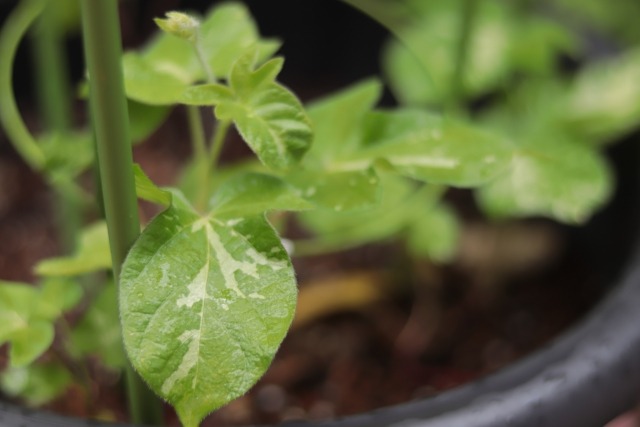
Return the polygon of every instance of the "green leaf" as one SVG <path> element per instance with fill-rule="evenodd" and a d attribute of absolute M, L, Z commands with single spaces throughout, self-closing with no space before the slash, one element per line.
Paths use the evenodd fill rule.
<path fill-rule="evenodd" d="M 279 238 L 263 217 L 251 217 L 222 221 L 213 216 L 203 218 L 174 195 L 174 205 L 156 217 L 146 228 L 130 252 L 123 266 L 121 281 L 120 308 L 125 347 L 133 365 L 155 392 L 174 405 L 183 424 L 187 427 L 195 427 L 206 414 L 245 393 L 266 370 L 291 322 L 296 300 L 296 284 L 291 264 Z"/>
<path fill-rule="evenodd" d="M 508 167 L 512 152 L 509 146 L 499 137 L 466 124 L 449 120 L 419 110 L 401 110 L 390 112 L 376 112 L 368 115 L 365 127 L 367 132 L 364 138 L 365 149 L 353 155 L 352 159 L 342 166 L 358 168 L 376 161 L 389 165 L 403 175 L 430 183 L 450 185 L 456 187 L 473 187 L 486 183 Z"/>
<path fill-rule="evenodd" d="M 19 398 L 31 407 L 36 407 L 44 405 L 62 394 L 71 383 L 72 379 L 69 372 L 62 364 L 54 362 L 50 362 L 46 364 L 37 364 L 16 368 L 17 367 L 9 368 L 0 374 L 0 387 L 5 394 L 11 397 Z"/>
<path fill-rule="evenodd" d="M 24 327 L 13 332 L 9 338 L 11 345 L 9 354 L 12 367 L 21 367 L 30 364 L 47 350 L 53 341 L 54 335 L 54 329 L 53 325 L 50 321 L 30 319 L 29 323 Z"/>
<path fill-rule="evenodd" d="M 76 276 L 102 270 L 106 270 L 111 268 L 111 257 L 106 223 L 101 221 L 89 226 L 83 230 L 77 250 L 75 254 L 71 256 L 48 259 L 40 262 L 36 265 L 35 270 L 36 274 L 49 277 L 58 276 Z"/>
<path fill-rule="evenodd" d="M 531 141 L 521 141 L 513 158 L 512 166 L 508 171 L 486 186 L 479 189 L 477 194 L 479 203 L 487 213 L 496 217 L 542 215 L 569 223 L 583 223 L 601 206 L 608 200 L 612 191 L 612 175 L 605 160 L 593 148 L 555 137 L 540 137 Z"/>
<path fill-rule="evenodd" d="M 172 196 L 170 191 L 163 190 L 156 186 L 146 174 L 137 162 L 134 166 L 134 174 L 136 189 L 136 191 L 138 198 L 154 203 L 169 207 L 172 201 Z"/>
<path fill-rule="evenodd" d="M 233 120 L 240 134 L 262 162 L 269 167 L 278 170 L 286 170 L 298 163 L 311 144 L 312 136 L 311 124 L 300 102 L 293 93 L 275 82 L 260 85 L 256 90 L 249 93 L 234 93 L 234 99 L 229 101 L 220 103 L 215 109 L 216 115 L 220 120 Z"/>
<path fill-rule="evenodd" d="M 364 117 L 373 109 L 381 96 L 382 86 L 379 80 L 371 79 L 356 84 L 325 98 L 313 102 L 308 109 L 309 115 L 314 125 L 314 138 L 312 146 L 305 159 L 305 163 L 315 162 L 320 167 L 330 165 L 342 157 L 358 149 L 361 144 L 361 128 Z"/>
<path fill-rule="evenodd" d="M 183 96 L 183 92 L 189 91 L 192 84 L 205 80 L 207 76 L 198 58 L 195 48 L 191 42 L 163 33 L 158 36 L 141 53 L 127 52 L 123 58 L 125 88 L 128 97 L 142 103 L 154 105 L 168 105 L 190 100 L 189 95 Z M 271 56 L 279 47 L 279 42 L 269 39 L 262 39 L 246 7 L 238 3 L 230 2 L 214 7 L 201 22 L 197 41 L 205 61 L 214 76 L 219 79 L 228 78 L 234 63 L 250 49 L 257 50 L 257 59 L 262 60 Z"/>
<path fill-rule="evenodd" d="M 314 102 L 309 108 L 309 114 L 314 125 L 314 139 L 311 148 L 304 158 L 302 167 L 288 174 L 284 179 L 297 188 L 301 195 L 318 206 L 338 211 L 364 209 L 378 202 L 379 194 L 378 177 L 369 163 L 345 170 L 340 163 L 346 157 L 359 150 L 362 143 L 362 123 L 365 116 L 374 106 L 381 94 L 381 83 L 376 80 L 365 80 L 328 97 Z"/>
<path fill-rule="evenodd" d="M 318 170 L 302 170 L 296 171 L 286 176 L 287 182 L 296 187 L 301 196 L 313 203 L 319 207 L 331 209 L 337 212 L 342 211 L 366 209 L 378 202 L 380 194 L 379 179 L 372 167 L 361 170 L 341 172 L 330 172 Z"/>
<path fill-rule="evenodd" d="M 39 290 L 27 284 L 8 282 L 0 282 L 0 343 L 9 342 L 11 346 L 9 352 L 11 366 L 16 367 L 24 366 L 32 362 L 42 354 L 50 345 L 53 340 L 54 333 L 53 326 L 49 319 L 43 319 L 34 308 L 39 299 Z"/>
<path fill-rule="evenodd" d="M 450 262 L 453 258 L 457 249 L 459 233 L 459 224 L 454 212 L 445 205 L 441 204 L 428 207 L 410 226 L 406 234 L 407 238 L 406 242 L 410 253 L 418 257 L 426 257 L 434 261 L 442 263 L 446 262 Z"/>
<path fill-rule="evenodd" d="M 115 370 L 123 369 L 126 365 L 126 359 L 122 343 L 118 310 L 118 293 L 114 282 L 109 282 L 97 296 L 71 333 L 71 340 L 78 357 L 89 355 L 99 355 L 102 363 Z"/>
<path fill-rule="evenodd" d="M 640 126 L 640 49 L 636 49 L 620 56 L 606 61 L 599 62 L 587 67 L 581 72 L 569 91 L 568 98 L 563 109 L 564 114 L 562 118 L 564 122 L 575 134 L 600 143 L 610 142 L 620 136 Z"/>
<path fill-rule="evenodd" d="M 83 293 L 82 287 L 74 281 L 68 279 L 52 278 L 44 281 L 40 291 L 39 299 L 36 303 L 36 313 L 43 318 L 53 320 L 61 316 L 66 311 L 76 306 L 82 297 Z"/>
<path fill-rule="evenodd" d="M 312 246 L 318 245 L 323 250 L 339 250 L 357 246 L 370 242 L 388 239 L 399 234 L 411 220 L 416 202 L 424 205 L 424 201 L 412 197 L 414 190 L 413 186 L 406 180 L 393 175 L 383 174 L 380 180 L 380 189 L 381 195 L 379 203 L 358 211 L 335 211 L 319 209 L 300 213 L 299 217 L 304 226 L 316 235 L 310 243 L 302 241 L 296 242 L 294 252 L 315 252 L 317 248 Z"/>
<path fill-rule="evenodd" d="M 187 88 L 190 82 L 187 76 L 175 75 L 181 70 L 174 70 L 168 66 L 164 68 L 160 67 L 155 67 L 138 54 L 134 52 L 126 52 L 123 57 L 123 68 L 125 88 L 125 92 L 129 98 L 140 103 L 160 106 L 175 104 L 176 101 Z"/>
<path fill-rule="evenodd" d="M 216 217 L 241 217 L 252 216 L 272 210 L 300 211 L 313 208 L 313 205 L 299 195 L 297 191 L 280 178 L 270 175 L 255 173 L 245 173 L 234 177 L 223 184 L 211 201 L 211 206 Z"/>
<path fill-rule="evenodd" d="M 216 83 L 212 84 L 195 85 L 188 88 L 182 93 L 177 101 L 183 104 L 197 106 L 212 106 L 217 105 L 223 102 L 232 102 L 234 94 L 232 90 L 226 86 Z"/>
<path fill-rule="evenodd" d="M 459 26 L 459 12 L 462 6 L 461 1 L 448 0 L 437 2 L 437 6 L 414 16 L 414 24 L 403 30 L 404 38 L 403 42 L 393 40 L 383 54 L 383 64 L 392 89 L 402 103 L 412 105 L 422 105 L 434 103 L 441 103 L 450 97 L 450 83 L 454 69 L 458 31 L 453 30 Z M 509 56 L 511 47 L 512 29 L 508 13 L 500 3 L 486 1 L 479 4 L 472 33 L 470 37 L 469 58 L 464 72 L 465 94 L 473 97 L 501 85 L 510 68 Z"/>

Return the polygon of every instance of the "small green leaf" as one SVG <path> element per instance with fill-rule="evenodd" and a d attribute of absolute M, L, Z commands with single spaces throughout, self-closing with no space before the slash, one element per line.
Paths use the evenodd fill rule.
<path fill-rule="evenodd" d="M 35 270 L 36 274 L 49 277 L 60 276 L 76 276 L 102 270 L 106 270 L 111 268 L 111 257 L 106 223 L 102 221 L 94 224 L 84 229 L 81 236 L 77 251 L 73 256 L 48 259 L 40 262 L 36 265 Z"/>
<path fill-rule="evenodd" d="M 130 252 L 124 264 L 121 279 L 120 308 L 125 347 L 133 365 L 155 392 L 174 405 L 183 424 L 187 427 L 195 427 L 206 414 L 245 393 L 266 370 L 291 322 L 296 300 L 296 284 L 291 264 L 279 238 L 263 217 L 251 217 L 222 221 L 214 217 L 202 217 L 174 195 L 174 205 L 156 217 L 146 228 Z"/>
<path fill-rule="evenodd" d="M 264 164 L 273 169 L 286 170 L 298 163 L 311 144 L 312 136 L 311 124 L 300 102 L 293 93 L 275 82 L 260 85 L 255 91 L 242 94 L 234 93 L 234 100 L 221 103 L 215 109 L 217 117 L 222 120 L 233 120 L 240 134 Z"/>
<path fill-rule="evenodd" d="M 81 357 L 88 355 L 98 355 L 105 365 L 115 370 L 123 369 L 126 365 L 126 359 L 122 345 L 122 335 L 120 329 L 119 317 L 117 308 L 118 304 L 118 295 L 116 285 L 110 281 L 97 296 L 71 333 L 72 348 L 78 353 L 74 356 Z"/>
<path fill-rule="evenodd" d="M 313 205 L 299 195 L 297 191 L 280 178 L 270 175 L 255 173 L 245 173 L 234 177 L 223 184 L 211 201 L 211 206 L 216 217 L 239 217 L 252 216 L 272 210 L 300 211 L 313 208 Z"/>
<path fill-rule="evenodd" d="M 39 288 L 26 284 L 0 281 L 0 344 L 10 342 L 9 354 L 10 358 L 10 366 L 15 367 L 25 366 L 31 363 L 49 348 L 54 338 L 54 328 L 52 322 L 66 310 L 75 304 L 79 296 L 74 284 L 54 282 L 46 283 L 43 287 Z M 70 294 L 60 294 L 60 292 L 67 292 Z"/>
<path fill-rule="evenodd" d="M 138 198 L 154 203 L 169 207 L 172 201 L 172 196 L 169 191 L 163 190 L 156 186 L 146 174 L 139 164 L 134 164 L 134 172 L 136 191 Z"/>
<path fill-rule="evenodd" d="M 26 326 L 13 332 L 9 338 L 11 345 L 9 354 L 12 367 L 21 367 L 30 364 L 47 350 L 53 341 L 54 335 L 54 329 L 53 324 L 49 321 L 31 319 Z"/>
<path fill-rule="evenodd" d="M 345 163 L 344 167 L 358 167 L 362 164 L 369 164 L 377 160 L 388 164 L 401 174 L 430 183 L 450 185 L 456 187 L 472 187 L 486 183 L 508 167 L 512 152 L 509 146 L 499 137 L 466 124 L 449 120 L 418 110 L 400 110 L 392 112 L 375 112 L 367 116 L 365 142 L 365 148 L 354 155 L 351 160 Z"/>
<path fill-rule="evenodd" d="M 512 166 L 508 171 L 486 186 L 480 188 L 477 193 L 479 202 L 486 212 L 496 217 L 542 215 L 569 223 L 583 223 L 610 197 L 612 189 L 612 175 L 606 162 L 593 148 L 558 138 L 540 137 L 532 141 L 522 141 L 513 158 Z"/>
<path fill-rule="evenodd" d="M 0 387 L 5 394 L 11 397 L 19 398 L 29 406 L 34 407 L 41 406 L 60 396 L 71 383 L 72 378 L 69 372 L 62 364 L 54 362 L 49 362 L 45 364 L 35 364 L 17 368 L 9 368 L 0 374 Z"/>

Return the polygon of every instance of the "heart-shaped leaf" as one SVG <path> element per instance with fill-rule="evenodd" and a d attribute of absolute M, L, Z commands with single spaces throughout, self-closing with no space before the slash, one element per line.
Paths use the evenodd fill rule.
<path fill-rule="evenodd" d="M 158 394 L 175 406 L 181 420 L 186 427 L 195 427 L 206 414 L 245 393 L 267 369 L 292 320 L 296 299 L 296 285 L 293 270 L 287 254 L 275 232 L 262 216 L 224 220 L 211 216 L 201 217 L 174 193 L 174 204 L 149 224 L 131 250 L 123 266 L 121 281 L 120 308 L 125 346 L 134 367 Z"/>

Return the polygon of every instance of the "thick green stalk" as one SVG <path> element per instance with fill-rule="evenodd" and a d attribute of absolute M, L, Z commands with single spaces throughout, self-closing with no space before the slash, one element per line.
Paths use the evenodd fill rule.
<path fill-rule="evenodd" d="M 45 160 L 44 154 L 24 123 L 17 106 L 12 83 L 12 68 L 17 50 L 20 43 L 29 28 L 45 7 L 45 0 L 26 0 L 20 2 L 6 20 L 0 32 L 0 122 L 11 142 L 27 164 L 35 171 L 41 171 L 44 166 Z"/>
<path fill-rule="evenodd" d="M 117 282 L 120 276 L 121 266 L 129 250 L 139 235 L 140 228 L 133 170 L 131 143 L 128 125 L 128 111 L 125 97 L 121 63 L 122 51 L 117 4 L 117 0 L 81 0 L 85 55 L 89 74 L 91 103 L 103 192 L 105 214 L 108 225 L 114 273 Z M 161 420 L 161 408 L 158 401 L 133 370 L 129 368 L 127 372 L 127 384 L 130 413 L 133 421 L 140 424 L 158 424 Z"/>
<path fill-rule="evenodd" d="M 462 0 L 462 5 L 460 15 L 458 38 L 456 49 L 454 53 L 454 66 L 450 86 L 449 111 L 454 112 L 459 111 L 464 100 L 465 88 L 465 81 L 466 69 L 468 62 L 471 39 L 473 31 L 480 0 Z"/>

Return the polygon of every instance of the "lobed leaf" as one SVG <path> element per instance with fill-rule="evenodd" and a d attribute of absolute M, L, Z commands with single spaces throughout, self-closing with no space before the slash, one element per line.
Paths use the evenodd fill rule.
<path fill-rule="evenodd" d="M 174 405 L 183 424 L 187 427 L 195 427 L 206 414 L 245 393 L 266 370 L 292 320 L 296 298 L 296 284 L 291 264 L 279 238 L 263 217 L 256 216 L 223 220 L 214 216 L 201 217 L 181 199 L 174 196 L 174 204 L 149 224 L 131 250 L 123 266 L 121 281 L 120 308 L 125 347 L 133 365 L 155 392 Z"/>
<path fill-rule="evenodd" d="M 256 90 L 249 93 L 234 93 L 234 99 L 229 101 L 220 103 L 215 110 L 217 117 L 222 120 L 232 120 L 242 137 L 265 165 L 276 170 L 286 170 L 298 163 L 311 144 L 312 136 L 311 124 L 302 106 L 293 93 L 275 82 L 260 85 Z"/>

